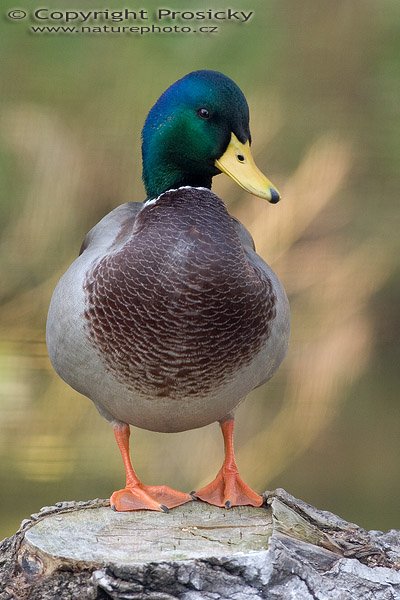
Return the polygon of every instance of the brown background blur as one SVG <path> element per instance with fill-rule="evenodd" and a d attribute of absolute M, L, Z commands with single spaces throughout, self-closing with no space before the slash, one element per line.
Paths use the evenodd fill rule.
<path fill-rule="evenodd" d="M 280 486 L 314 504 L 333 511 L 370 529 L 400 528 L 399 440 L 400 226 L 400 6 L 397 0 L 233 0 L 212 6 L 256 11 L 250 24 L 221 23 L 218 35 L 34 35 L 28 32 L 29 20 L 1 21 L 0 212 L 0 538 L 13 532 L 23 517 L 59 500 L 106 497 L 123 483 L 123 470 L 111 429 L 88 400 L 71 390 L 50 368 L 44 341 L 46 312 L 56 280 L 76 256 L 84 235 L 104 214 L 122 202 L 144 199 L 140 160 L 140 131 L 147 112 L 161 91 L 191 69 L 206 68 L 221 70 L 239 83 L 250 103 L 254 154 L 259 165 L 283 193 L 283 201 L 275 207 L 245 193 L 222 175 L 215 180 L 215 190 L 252 232 L 259 252 L 280 276 L 290 296 L 293 328 L 289 356 L 269 385 L 253 393 L 238 411 L 237 454 L 242 476 L 259 491 Z M 133 430 L 133 462 L 145 483 L 166 483 L 188 491 L 210 481 L 221 464 L 222 444 L 217 425 L 190 432 L 166 435 Z M 204 3 L 168 1 L 176 9 L 201 10 Z M 102 0 L 80 2 L 79 10 L 107 7 Z M 51 7 L 72 10 L 76 3 L 48 0 Z M 35 0 L 18 0 L 18 8 L 27 10 L 40 6 Z M 14 7 L 14 0 L 2 1 L 1 12 Z M 150 10 L 163 5 L 153 0 L 142 7 Z M 113 0 L 108 7 L 117 10 L 127 5 Z"/>

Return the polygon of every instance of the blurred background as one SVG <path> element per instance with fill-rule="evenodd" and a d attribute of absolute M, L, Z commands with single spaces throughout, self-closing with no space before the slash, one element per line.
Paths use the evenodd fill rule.
<path fill-rule="evenodd" d="M 288 357 L 271 382 L 251 395 L 238 411 L 236 444 L 239 467 L 246 481 L 260 491 L 279 486 L 321 508 L 326 508 L 369 529 L 400 528 L 399 442 L 400 226 L 400 4 L 394 0 L 271 0 L 229 1 L 229 7 L 256 12 L 249 24 L 221 23 L 217 35 L 34 35 L 28 32 L 28 21 L 1 21 L 0 44 L 1 78 L 0 139 L 0 538 L 12 534 L 25 516 L 59 500 L 104 498 L 123 485 L 123 468 L 110 426 L 100 417 L 91 402 L 75 393 L 54 374 L 47 357 L 44 337 L 47 308 L 57 280 L 76 256 L 85 233 L 106 213 L 123 202 L 145 198 L 141 178 L 140 133 L 147 111 L 165 88 L 187 72 L 200 68 L 219 69 L 237 81 L 249 100 L 255 160 L 283 193 L 283 201 L 275 207 L 248 195 L 223 175 L 215 179 L 215 190 L 253 234 L 259 253 L 271 264 L 287 288 L 292 310 L 292 336 Z M 221 465 L 223 445 L 217 425 L 170 436 L 133 429 L 132 455 L 135 468 L 146 483 L 168 484 L 189 491 L 210 481 Z M 202 10 L 201 4 L 168 1 L 169 8 Z M 79 10 L 102 8 L 102 0 L 80 2 Z M 18 9 L 35 8 L 35 1 L 19 0 Z M 72 10 L 72 3 L 60 0 L 53 7 Z M 13 0 L 3 0 L 1 11 L 15 7 Z M 144 7 L 150 10 L 161 5 L 152 0 Z M 113 0 L 111 9 L 124 8 Z"/>

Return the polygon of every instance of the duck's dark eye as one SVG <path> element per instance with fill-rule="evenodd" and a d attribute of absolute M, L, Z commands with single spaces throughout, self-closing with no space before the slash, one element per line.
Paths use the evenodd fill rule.
<path fill-rule="evenodd" d="M 209 109 L 203 108 L 199 108 L 197 111 L 198 116 L 202 118 L 203 119 L 208 119 L 210 118 L 210 114 L 208 110 Z"/>

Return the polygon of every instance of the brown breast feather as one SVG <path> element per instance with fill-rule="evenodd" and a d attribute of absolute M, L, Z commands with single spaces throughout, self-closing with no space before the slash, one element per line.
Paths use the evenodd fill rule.
<path fill-rule="evenodd" d="M 103 257 L 87 275 L 85 283 L 87 324 L 90 337 L 109 369 L 128 388 L 148 396 L 164 396 L 179 398 L 205 394 L 234 376 L 238 368 L 248 363 L 266 341 L 275 312 L 276 299 L 270 281 L 264 272 L 249 263 L 231 218 L 221 200 L 210 191 L 194 188 L 182 188 L 164 194 L 156 203 L 147 205 L 135 218 L 131 235 L 123 246 Z"/>

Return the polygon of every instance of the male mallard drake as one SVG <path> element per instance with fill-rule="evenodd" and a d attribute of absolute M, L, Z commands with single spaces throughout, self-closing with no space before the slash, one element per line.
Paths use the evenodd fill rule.
<path fill-rule="evenodd" d="M 61 278 L 52 296 L 47 325 L 47 341 L 50 358 L 57 373 L 72 387 L 92 400 L 101 414 L 112 424 L 126 470 L 126 487 L 111 496 L 111 506 L 120 511 L 142 509 L 165 510 L 191 500 L 192 496 L 164 486 L 144 486 L 134 472 L 129 455 L 129 424 L 159 432 L 175 432 L 201 427 L 219 420 L 225 443 L 225 461 L 215 480 L 194 494 L 197 498 L 218 506 L 262 505 L 262 498 L 245 484 L 239 476 L 233 449 L 234 410 L 250 391 L 268 380 L 277 369 L 286 352 L 289 333 L 289 307 L 283 287 L 268 265 L 256 254 L 251 236 L 237 220 L 229 215 L 223 202 L 210 190 L 213 177 L 223 171 L 249 192 L 275 203 L 279 200 L 278 192 L 254 164 L 250 151 L 249 111 L 245 96 L 232 80 L 218 72 L 202 70 L 188 74 L 167 89 L 150 111 L 143 129 L 143 179 L 148 196 L 144 203 L 127 203 L 110 212 L 87 234 L 80 255 Z"/>

